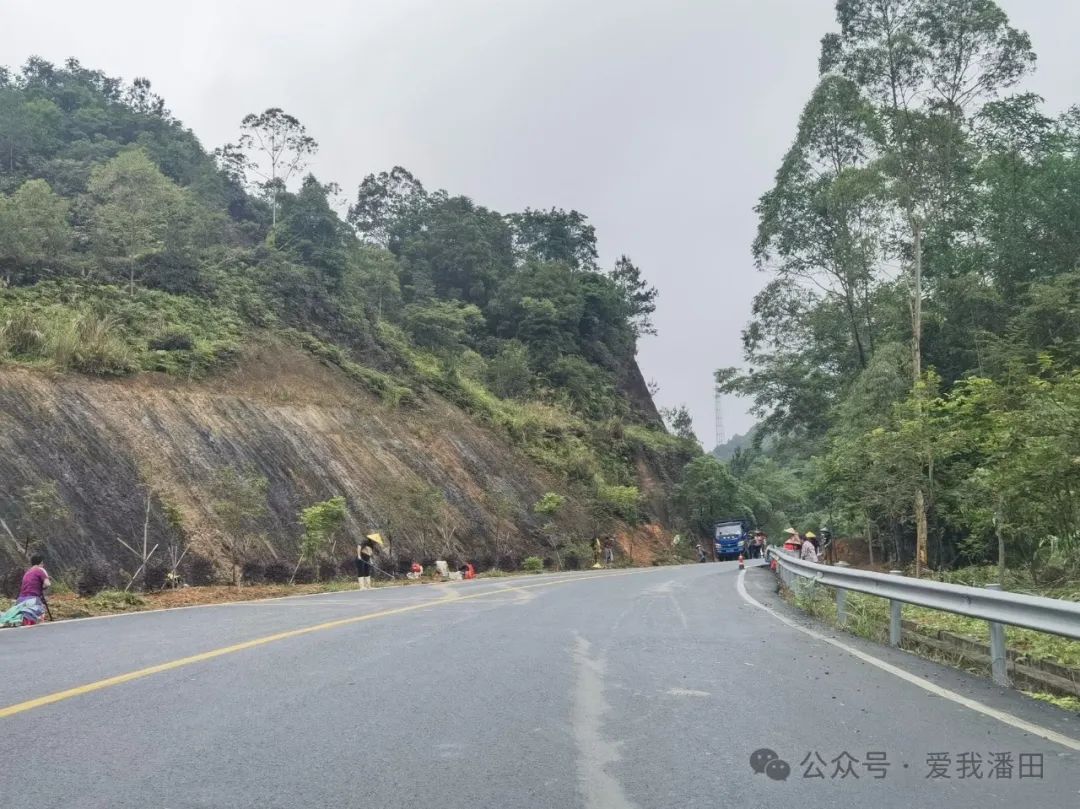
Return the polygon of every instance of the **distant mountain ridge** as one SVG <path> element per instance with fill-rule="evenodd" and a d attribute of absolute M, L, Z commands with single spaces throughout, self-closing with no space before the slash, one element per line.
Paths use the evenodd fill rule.
<path fill-rule="evenodd" d="M 751 446 L 757 433 L 757 426 L 750 429 L 746 434 L 736 434 L 726 441 L 725 443 L 715 447 L 711 452 L 714 457 L 722 461 L 729 460 L 738 450 L 747 448 Z"/>

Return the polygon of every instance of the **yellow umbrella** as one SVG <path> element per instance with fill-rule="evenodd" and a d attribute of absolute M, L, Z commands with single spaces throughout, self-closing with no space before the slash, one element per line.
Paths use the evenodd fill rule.
<path fill-rule="evenodd" d="M 816 538 L 816 534 L 812 531 L 808 531 L 805 536 L 810 539 L 815 538 Z"/>
<path fill-rule="evenodd" d="M 381 546 L 385 543 L 380 533 L 373 533 L 366 536 L 366 538 Z"/>

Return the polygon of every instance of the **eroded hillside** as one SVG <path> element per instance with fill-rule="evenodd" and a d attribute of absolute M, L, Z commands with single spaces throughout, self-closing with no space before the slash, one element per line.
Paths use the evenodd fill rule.
<path fill-rule="evenodd" d="M 16 544 L 29 538 L 47 548 L 53 565 L 61 574 L 101 561 L 130 571 L 139 561 L 116 538 L 140 548 L 145 524 L 150 546 L 158 545 L 161 560 L 190 544 L 190 554 L 212 558 L 224 576 L 230 559 L 216 505 L 219 472 L 228 469 L 249 471 L 268 480 L 266 516 L 260 521 L 259 540 L 243 551 L 253 559 L 295 561 L 300 533 L 298 510 L 339 494 L 347 498 L 350 515 L 339 556 L 347 561 L 349 541 L 373 528 L 390 535 L 397 564 L 438 556 L 467 557 L 484 564 L 512 565 L 528 554 L 552 555 L 543 520 L 531 508 L 549 490 L 564 490 L 564 484 L 512 446 L 498 430 L 480 426 L 464 412 L 433 393 L 408 406 L 391 406 L 298 350 L 277 344 L 256 349 L 238 369 L 208 382 L 187 382 L 159 374 L 107 381 L 20 369 L 0 369 L 0 475 L 6 492 L 0 513 L 12 534 L 4 542 L 6 568 L 22 564 Z M 562 553 L 588 534 L 593 519 L 570 499 L 555 518 Z M 655 481 L 666 475 L 641 458 L 638 466 Z M 45 504 L 35 503 L 33 493 L 45 491 Z M 442 494 L 426 506 L 425 491 Z M 60 502 L 48 503 L 53 484 Z"/>

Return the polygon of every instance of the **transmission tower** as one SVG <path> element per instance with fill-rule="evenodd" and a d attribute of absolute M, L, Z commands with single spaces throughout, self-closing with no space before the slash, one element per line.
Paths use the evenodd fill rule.
<path fill-rule="evenodd" d="M 725 444 L 727 440 L 723 422 L 722 401 L 722 395 L 718 388 L 715 392 L 715 432 L 716 442 L 715 446 L 719 447 Z"/>

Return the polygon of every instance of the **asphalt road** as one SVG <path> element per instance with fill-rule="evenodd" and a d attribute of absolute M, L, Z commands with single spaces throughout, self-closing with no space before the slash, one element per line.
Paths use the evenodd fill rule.
<path fill-rule="evenodd" d="M 898 669 L 889 670 L 781 621 L 813 626 L 777 601 L 768 571 L 747 570 L 743 597 L 734 563 L 493 580 L 314 596 L 76 621 L 0 633 L 0 729 L 7 744 L 0 772 L 0 809 L 250 807 L 583 807 L 590 809 L 714 807 L 1039 808 L 1080 807 L 1080 722 L 1078 718 L 971 676 L 843 635 L 823 633 Z M 751 754 L 768 747 L 791 768 L 785 781 L 751 769 Z M 951 696 L 929 693 L 919 681 L 946 688 Z M 950 777 L 927 777 L 934 768 Z"/>

